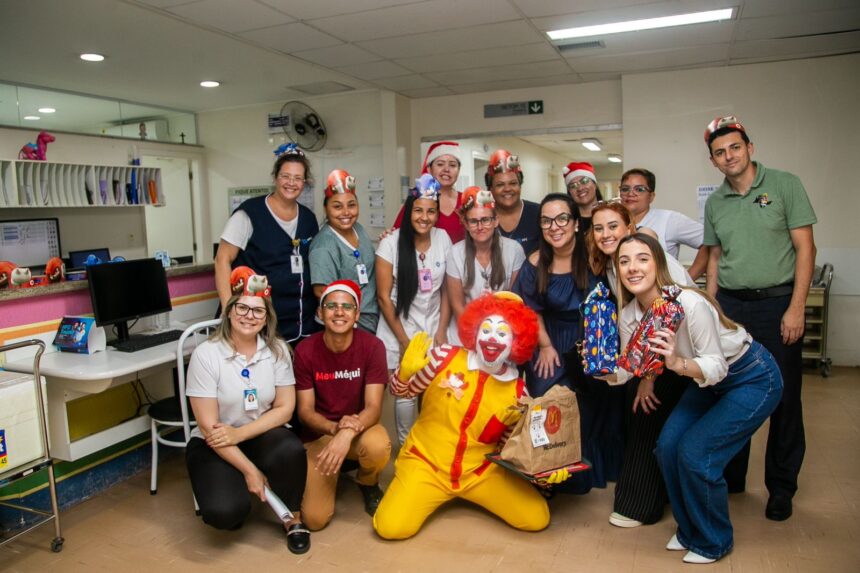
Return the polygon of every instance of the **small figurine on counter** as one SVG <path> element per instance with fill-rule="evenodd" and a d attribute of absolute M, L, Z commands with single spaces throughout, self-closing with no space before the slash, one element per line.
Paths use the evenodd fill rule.
<path fill-rule="evenodd" d="M 45 274 L 47 283 L 54 283 L 61 282 L 66 280 L 65 271 L 65 265 L 60 257 L 54 257 L 48 261 L 45 270 Z"/>

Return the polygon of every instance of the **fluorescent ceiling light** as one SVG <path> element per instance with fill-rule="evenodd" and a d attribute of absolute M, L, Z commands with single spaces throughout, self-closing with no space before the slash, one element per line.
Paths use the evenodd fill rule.
<path fill-rule="evenodd" d="M 106 58 L 103 55 L 94 53 L 85 53 L 80 55 L 80 59 L 91 62 L 101 62 Z"/>
<path fill-rule="evenodd" d="M 589 150 L 594 151 L 600 151 L 601 148 L 599 140 L 589 138 L 591 139 L 586 139 L 582 140 L 582 146 Z"/>
<path fill-rule="evenodd" d="M 28 116 L 24 116 L 23 120 L 32 121 L 40 120 L 40 118 L 39 116 L 29 115 Z"/>
<path fill-rule="evenodd" d="M 727 8 L 718 10 L 699 12 L 662 17 L 571 28 L 546 32 L 551 40 L 560 40 L 593 36 L 599 36 L 617 33 L 645 30 L 727 20 L 732 18 L 733 8 Z"/>
<path fill-rule="evenodd" d="M 207 88 L 212 88 L 220 86 L 220 82 L 211 80 L 200 81 L 200 86 Z"/>
<path fill-rule="evenodd" d="M 42 107 L 44 108 L 40 108 L 37 110 L 41 113 L 49 114 L 57 112 L 55 108 L 47 107 Z"/>
<path fill-rule="evenodd" d="M 622 162 L 622 158 L 620 155 L 616 154 L 609 154 L 607 158 L 609 162 L 614 163 L 620 163 Z"/>

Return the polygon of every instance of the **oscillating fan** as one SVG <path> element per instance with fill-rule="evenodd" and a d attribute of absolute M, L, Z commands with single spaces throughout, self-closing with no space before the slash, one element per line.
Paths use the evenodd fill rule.
<path fill-rule="evenodd" d="M 324 147 L 327 140 L 327 131 L 321 117 L 313 109 L 303 102 L 295 100 L 285 103 L 281 109 L 280 115 L 290 117 L 283 127 L 284 131 L 288 138 L 304 151 L 319 151 Z"/>

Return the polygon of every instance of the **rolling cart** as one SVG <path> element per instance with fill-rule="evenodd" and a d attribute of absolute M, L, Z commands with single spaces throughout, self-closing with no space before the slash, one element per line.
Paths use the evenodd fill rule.
<path fill-rule="evenodd" d="M 815 361 L 822 377 L 828 377 L 831 372 L 831 360 L 827 354 L 828 313 L 830 289 L 833 276 L 833 264 L 827 263 L 820 267 L 816 267 L 810 289 L 808 294 L 805 312 L 805 327 L 802 356 L 804 361 L 808 362 Z"/>
<path fill-rule="evenodd" d="M 42 470 L 47 471 L 51 504 L 51 512 L 0 501 L 0 505 L 42 516 L 38 521 L 0 540 L 1 546 L 53 520 L 55 535 L 50 545 L 53 552 L 61 552 L 64 541 L 61 532 L 53 461 L 50 455 L 44 398 L 39 368 L 41 357 L 45 349 L 45 343 L 40 340 L 29 340 L 0 347 L 0 353 L 30 346 L 36 346 L 32 376 L 10 372 L 0 372 L 0 405 L 4 405 L 6 409 L 0 409 L 0 486 L 4 486 Z"/>

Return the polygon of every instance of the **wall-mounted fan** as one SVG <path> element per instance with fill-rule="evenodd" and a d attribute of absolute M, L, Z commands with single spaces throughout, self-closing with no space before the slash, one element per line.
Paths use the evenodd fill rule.
<path fill-rule="evenodd" d="M 283 129 L 288 138 L 302 149 L 306 151 L 319 151 L 324 147 L 327 140 L 327 131 L 321 117 L 313 109 L 303 102 L 295 100 L 285 103 L 281 109 L 280 115 L 289 117 L 289 121 L 284 124 Z"/>

